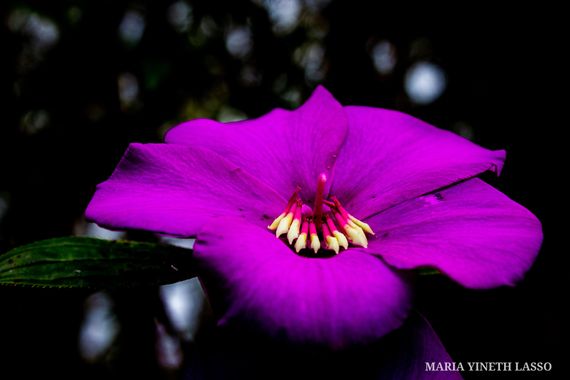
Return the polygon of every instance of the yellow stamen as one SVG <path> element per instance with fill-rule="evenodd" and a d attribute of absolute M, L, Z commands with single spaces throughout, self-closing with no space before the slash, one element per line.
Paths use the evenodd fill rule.
<path fill-rule="evenodd" d="M 318 236 L 319 235 L 313 234 L 312 233 L 310 237 L 311 243 L 310 245 L 313 250 L 314 250 L 315 254 L 317 253 L 321 246 Z"/>
<path fill-rule="evenodd" d="M 284 212 L 276 218 L 268 227 L 268 229 L 272 230 L 272 231 L 276 230 L 278 226 L 281 221 L 286 215 L 286 213 Z"/>
<path fill-rule="evenodd" d="M 353 244 L 361 246 L 367 249 L 368 243 L 367 239 L 364 233 L 360 227 L 356 226 L 356 228 L 355 228 L 349 224 L 351 223 L 348 223 L 344 228 L 347 233 L 349 238 Z"/>
<path fill-rule="evenodd" d="M 360 227 L 361 228 L 368 233 L 372 235 L 376 235 L 375 234 L 371 228 L 367 223 L 363 222 L 351 215 L 349 215 L 350 220 Z"/>
<path fill-rule="evenodd" d="M 362 228 L 352 221 L 350 219 L 348 222 L 348 225 L 352 227 L 354 229 L 360 234 L 365 237 L 366 236 Z"/>
<path fill-rule="evenodd" d="M 337 255 L 339 252 L 339 244 L 338 240 L 334 237 L 329 235 L 329 236 L 326 237 L 327 248 L 333 250 Z"/>
<path fill-rule="evenodd" d="M 307 238 L 307 234 L 305 233 L 301 233 L 298 237 L 296 242 L 295 245 L 295 249 L 298 254 L 302 249 L 304 249 L 306 246 Z"/>
<path fill-rule="evenodd" d="M 347 249 L 349 244 L 347 239 L 345 235 L 341 232 L 337 230 L 336 229 L 333 233 L 334 237 L 337 239 L 339 246 L 345 248 L 343 249 Z"/>
<path fill-rule="evenodd" d="M 280 237 L 282 234 L 287 233 L 291 225 L 293 218 L 293 213 L 290 212 L 280 221 L 276 231 L 276 237 Z"/>
<path fill-rule="evenodd" d="M 296 219 L 291 223 L 287 236 L 290 246 L 299 235 L 300 227 L 300 220 Z"/>

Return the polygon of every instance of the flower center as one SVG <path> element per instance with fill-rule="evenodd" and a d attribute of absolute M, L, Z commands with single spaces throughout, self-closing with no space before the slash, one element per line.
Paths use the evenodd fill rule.
<path fill-rule="evenodd" d="M 299 188 L 293 193 L 284 210 L 267 228 L 274 231 L 278 238 L 286 234 L 288 243 L 298 253 L 305 249 L 312 249 L 316 255 L 321 250 L 330 250 L 338 254 L 341 248 L 346 249 L 351 245 L 367 248 L 368 242 L 366 234 L 375 235 L 368 224 L 361 221 L 347 212 L 338 199 L 333 196 L 327 200 L 324 195 L 327 178 L 325 174 L 319 174 L 315 199 L 313 209 L 305 204 L 299 195 Z"/>

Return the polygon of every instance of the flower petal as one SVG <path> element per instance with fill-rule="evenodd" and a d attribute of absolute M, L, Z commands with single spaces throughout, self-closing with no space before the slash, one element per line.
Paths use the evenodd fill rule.
<path fill-rule="evenodd" d="M 198 146 L 213 150 L 258 178 L 278 192 L 282 197 L 289 198 L 296 186 L 300 186 L 304 197 L 309 198 L 314 196 L 318 174 L 329 171 L 333 164 L 346 135 L 347 121 L 344 110 L 336 100 L 322 87 L 318 87 L 308 101 L 294 112 L 277 109 L 257 119 L 225 124 L 205 119 L 192 120 L 175 127 L 168 132 L 165 138 L 166 142 Z"/>
<path fill-rule="evenodd" d="M 131 144 L 110 179 L 98 186 L 97 190 L 86 211 L 87 218 L 101 225 L 117 229 L 139 229 L 179 236 L 194 236 L 206 221 L 211 217 L 227 215 L 241 216 L 256 224 L 265 225 L 276 215 L 280 213 L 286 200 L 282 198 L 271 189 L 250 175 L 213 152 L 204 149 L 178 145 L 156 144 Z"/>
<path fill-rule="evenodd" d="M 489 288 L 502 285 L 511 285 L 520 279 L 532 264 L 540 248 L 542 240 L 541 224 L 533 214 L 497 190 L 478 179 L 472 179 L 438 192 L 411 200 L 389 209 L 367 220 L 376 231 L 376 236 L 369 241 L 369 251 L 382 257 L 388 263 L 399 269 L 408 269 L 427 266 L 437 268 L 462 285 L 472 288 Z"/>
<path fill-rule="evenodd" d="M 401 202 L 490 170 L 500 173 L 505 155 L 505 151 L 490 151 L 476 145 L 450 132 L 439 129 L 408 115 L 399 112 L 375 108 L 350 106 L 345 108 L 349 119 L 349 132 L 345 143 L 336 163 L 334 183 L 332 192 L 343 201 L 351 212 L 361 219 Z"/>
<path fill-rule="evenodd" d="M 410 297 L 408 286 L 401 277 L 390 269 L 377 257 L 359 252 L 348 251 L 332 258 L 320 259 L 303 257 L 296 254 L 281 241 L 266 230 L 236 218 L 220 218 L 211 222 L 199 233 L 194 249 L 195 257 L 202 271 L 200 275 L 221 325 L 233 326 L 260 331 L 271 337 L 283 337 L 292 342 L 343 347 L 352 343 L 369 341 L 382 336 L 401 325 L 406 316 L 409 307 Z"/>
<path fill-rule="evenodd" d="M 430 370 L 426 363 L 437 369 L 437 364 L 452 365 L 453 360 L 449 355 L 434 330 L 422 316 L 413 311 L 402 327 L 382 339 L 367 345 L 359 346 L 337 351 L 308 349 L 304 346 L 276 344 L 272 341 L 252 338 L 251 334 L 237 332 L 233 334 L 210 334 L 197 342 L 184 370 L 185 379 L 245 379 L 249 380 L 262 379 L 306 379 L 310 380 L 323 379 L 392 380 L 460 380 L 462 375 L 458 372 Z M 464 368 L 468 371 L 467 364 L 463 363 Z"/>
<path fill-rule="evenodd" d="M 376 346 L 380 349 L 375 352 L 378 357 L 379 371 L 376 379 L 395 379 L 449 380 L 459 380 L 463 378 L 458 371 L 429 371 L 428 364 L 437 368 L 438 363 L 445 366 L 445 364 L 452 365 L 454 361 L 449 355 L 436 333 L 424 317 L 414 312 L 410 316 L 402 327 Z"/>

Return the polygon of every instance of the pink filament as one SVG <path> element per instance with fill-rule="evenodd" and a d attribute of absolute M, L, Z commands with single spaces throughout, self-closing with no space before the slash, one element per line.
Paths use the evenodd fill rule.
<path fill-rule="evenodd" d="M 301 226 L 301 234 L 308 234 L 309 227 L 309 223 L 306 218 L 303 218 L 303 220 Z"/>
<path fill-rule="evenodd" d="M 311 219 L 309 222 L 309 231 L 310 235 L 316 235 L 317 233 L 316 227 L 314 222 Z"/>
<path fill-rule="evenodd" d="M 338 230 L 337 229 L 332 219 L 328 214 L 326 218 L 326 223 L 331 233 L 335 233 L 333 232 Z"/>
<path fill-rule="evenodd" d="M 299 220 L 301 219 L 302 211 L 302 204 L 300 200 L 298 200 L 296 204 L 296 206 L 294 214 L 294 218 L 295 220 Z"/>
<path fill-rule="evenodd" d="M 327 237 L 331 236 L 331 232 L 327 224 L 323 224 L 322 227 L 323 236 L 326 241 Z"/>
<path fill-rule="evenodd" d="M 348 220 L 349 219 L 349 215 L 348 213 L 341 204 L 339 200 L 335 197 L 334 196 L 332 197 L 334 204 L 343 217 Z"/>

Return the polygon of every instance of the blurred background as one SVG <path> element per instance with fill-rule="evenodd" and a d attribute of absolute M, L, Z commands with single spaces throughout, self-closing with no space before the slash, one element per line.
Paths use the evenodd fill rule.
<path fill-rule="evenodd" d="M 82 214 L 97 184 L 108 177 L 130 142 L 159 142 L 168 128 L 183 120 L 199 117 L 228 121 L 259 116 L 276 107 L 295 108 L 305 100 L 317 84 L 324 84 L 341 103 L 398 109 L 492 149 L 507 149 L 508 157 L 502 178 L 488 180 L 542 219 L 546 237 L 541 255 L 522 283 L 515 288 L 480 291 L 468 291 L 441 277 L 422 278 L 418 283 L 417 309 L 429 319 L 455 361 L 549 361 L 560 371 L 563 323 L 566 317 L 562 311 L 563 265 L 555 240 L 560 225 L 553 220 L 554 183 L 546 168 L 553 168 L 553 141 L 559 136 L 561 123 L 549 112 L 556 108 L 552 90 L 559 81 L 551 53 L 557 49 L 558 23 L 553 18 L 556 13 L 532 8 L 500 9 L 471 4 L 442 9 L 407 7 L 395 9 L 382 2 L 320 0 L 38 1 L 3 0 L 0 6 L 0 89 L 2 117 L 0 124 L 0 252 L 40 239 L 71 235 L 152 240 L 147 234 L 117 234 L 85 222 Z M 185 376 L 187 363 L 199 361 L 200 327 L 207 324 L 209 312 L 197 281 L 189 281 L 154 289 L 117 292 L 0 288 L 0 321 L 0 370 L 20 378 L 55 375 L 59 378 L 90 379 L 138 378 L 177 379 Z"/>

